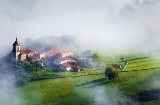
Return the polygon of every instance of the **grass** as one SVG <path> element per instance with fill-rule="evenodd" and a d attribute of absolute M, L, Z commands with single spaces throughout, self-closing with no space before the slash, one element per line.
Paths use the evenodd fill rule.
<path fill-rule="evenodd" d="M 83 102 L 87 102 L 89 99 L 88 100 L 87 95 L 84 91 L 86 90 L 87 92 L 86 88 L 82 87 L 77 87 L 78 84 L 81 83 L 92 80 L 97 78 L 101 78 L 101 76 L 96 76 L 90 75 L 92 76 L 71 77 L 55 79 L 53 81 L 53 79 L 38 81 L 32 83 L 28 83 L 26 86 L 19 89 L 25 93 L 22 95 L 24 99 L 30 100 L 30 102 L 33 102 L 28 104 L 32 105 L 37 104 L 42 105 L 46 104 L 49 105 L 55 105 L 57 104 L 61 105 L 63 102 L 63 105 L 65 104 L 69 105 Z M 35 100 L 40 100 L 42 101 L 41 104 L 40 102 Z M 79 93 L 80 91 L 80 95 Z M 83 93 L 85 94 L 82 94 Z"/>
<path fill-rule="evenodd" d="M 127 62 L 129 63 L 129 64 L 127 68 L 125 69 L 128 70 L 140 70 L 153 68 L 157 69 L 155 68 L 160 68 L 160 60 L 155 60 L 154 58 L 154 60 L 150 58 L 143 58 L 145 59 L 140 59 Z"/>
<path fill-rule="evenodd" d="M 34 82 L 31 82 L 22 87 L 18 88 L 13 92 L 17 93 L 21 92 L 20 96 L 24 100 L 19 104 L 22 105 L 76 105 L 97 105 L 106 103 L 111 104 L 123 104 L 125 103 L 130 104 L 132 103 L 137 104 L 138 99 L 141 97 L 136 94 L 139 94 L 140 92 L 149 91 L 153 90 L 160 89 L 160 82 L 157 81 L 159 81 L 160 73 L 159 64 L 160 66 L 159 60 L 155 60 L 150 58 L 145 58 L 143 59 L 139 59 L 131 61 L 129 61 L 129 64 L 127 68 L 126 67 L 127 72 L 119 72 L 119 77 L 114 80 L 116 81 L 112 82 L 111 82 L 104 78 L 104 73 L 103 75 L 104 70 L 98 70 L 92 69 L 94 70 L 87 69 L 86 71 L 82 72 L 75 73 L 69 72 L 64 73 L 64 72 L 57 73 L 51 72 L 41 71 L 34 74 L 30 74 L 33 76 L 37 76 L 43 78 L 47 78 L 47 80 L 42 80 Z M 160 104 L 160 100 L 150 100 L 152 101 L 138 102 L 138 104 L 144 105 L 151 104 L 156 105 Z M 64 77 L 62 78 L 57 78 L 59 77 Z M 155 68 L 156 69 L 151 69 L 151 68 Z M 141 70 L 144 69 L 146 70 Z"/>

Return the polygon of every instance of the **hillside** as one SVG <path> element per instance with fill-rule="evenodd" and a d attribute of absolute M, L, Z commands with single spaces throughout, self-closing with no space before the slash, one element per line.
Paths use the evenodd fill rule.
<path fill-rule="evenodd" d="M 159 80 L 160 70 L 158 65 L 160 64 L 159 60 L 157 60 L 149 58 L 144 58 L 140 59 L 130 60 L 129 63 L 128 67 L 126 68 L 127 72 L 119 72 L 119 77 L 113 82 L 109 81 L 105 78 L 104 77 L 104 70 L 90 70 L 87 72 L 71 73 L 73 72 L 59 73 L 45 73 L 45 75 L 41 75 L 46 77 L 46 80 L 42 80 L 34 82 L 31 82 L 24 86 L 25 87 L 17 88 L 14 92 L 16 93 L 21 92 L 20 96 L 18 97 L 21 97 L 23 101 L 19 102 L 24 105 L 26 104 L 35 105 L 46 105 L 44 104 L 51 105 L 87 105 L 99 105 L 108 103 L 109 104 L 140 104 L 145 105 L 149 104 L 156 105 L 160 103 L 159 96 L 160 98 L 160 93 L 159 88 L 160 90 Z M 54 79 L 47 79 L 47 77 L 52 78 Z"/>

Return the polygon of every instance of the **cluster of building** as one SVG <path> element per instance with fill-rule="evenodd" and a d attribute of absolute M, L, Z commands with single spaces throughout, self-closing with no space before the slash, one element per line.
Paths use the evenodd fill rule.
<path fill-rule="evenodd" d="M 20 48 L 20 44 L 17 39 L 16 37 L 16 41 L 13 43 L 12 56 L 12 60 L 17 63 L 18 62 L 23 62 L 27 63 L 37 61 L 43 58 L 44 56 L 45 58 L 45 53 L 44 53 L 37 51 L 33 51 L 29 49 L 27 49 L 21 50 Z"/>
<path fill-rule="evenodd" d="M 44 58 L 47 60 L 44 62 L 47 66 L 52 67 L 53 67 L 60 70 L 61 71 L 78 71 L 82 70 L 82 67 L 80 67 L 80 60 L 79 58 L 75 59 L 71 59 L 71 58 L 73 55 L 73 51 L 69 50 L 55 50 L 51 49 L 51 50 L 45 52 L 35 51 L 28 49 L 21 50 L 20 48 L 20 44 L 17 39 L 16 37 L 16 41 L 13 43 L 12 56 L 13 61 L 17 63 L 20 62 L 28 63 L 38 61 L 42 59 L 43 58 Z"/>

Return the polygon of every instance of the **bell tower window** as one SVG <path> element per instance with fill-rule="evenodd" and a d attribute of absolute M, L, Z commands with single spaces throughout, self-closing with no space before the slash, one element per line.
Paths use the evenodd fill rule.
<path fill-rule="evenodd" d="M 21 50 L 19 49 L 21 48 L 17 47 L 17 51 Z"/>

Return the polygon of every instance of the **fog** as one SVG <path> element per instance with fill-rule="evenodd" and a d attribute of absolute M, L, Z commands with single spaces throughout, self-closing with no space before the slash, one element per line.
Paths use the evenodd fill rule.
<path fill-rule="evenodd" d="M 14 81 L 14 76 L 13 75 L 11 76 L 6 76 L 3 78 L 1 78 L 0 85 L 0 95 L 1 93 L 0 100 L 2 105 L 11 105 L 9 104 L 15 105 L 19 105 L 20 101 L 22 101 L 22 100 L 19 96 L 18 94 L 15 94 L 11 91 L 13 91 L 14 84 L 13 79 Z"/>
<path fill-rule="evenodd" d="M 80 44 L 84 48 L 100 50 L 104 51 L 108 51 L 111 53 L 120 52 L 126 52 L 139 51 L 150 54 L 154 55 L 154 54 L 158 55 L 160 50 L 160 46 L 159 42 L 160 38 L 160 26 L 159 28 L 160 20 L 160 0 L 44 0 L 0 0 L 0 36 L 1 36 L 0 40 L 1 48 L 0 52 L 0 56 L 4 55 L 12 49 L 12 45 L 15 40 L 16 36 L 17 36 L 20 43 L 25 41 L 26 38 L 30 38 L 34 40 L 47 36 L 57 36 L 70 35 L 76 37 L 76 42 Z M 1 98 L 0 96 L 0 100 L 4 100 Z M 1 84 L 3 85 L 3 80 Z"/>
<path fill-rule="evenodd" d="M 126 51 L 140 50 L 144 52 L 156 52 L 159 48 L 159 43 L 158 45 L 160 31 L 159 27 L 160 19 L 160 11 L 159 13 L 160 6 L 160 2 L 157 0 L 123 0 L 119 1 L 115 0 L 80 0 L 82 1 L 74 0 L 44 0 L 46 1 L 38 0 L 29 0 L 25 1 L 19 0 L 0 0 L 0 24 L 1 46 L 3 43 L 1 54 L 6 51 L 9 51 L 9 48 L 17 36 L 21 42 L 27 38 L 37 39 L 41 37 L 47 36 L 51 36 L 72 35 L 76 37 L 78 42 L 84 47 L 92 48 L 105 51 L 108 50 L 114 52 L 119 51 L 128 52 Z"/>

